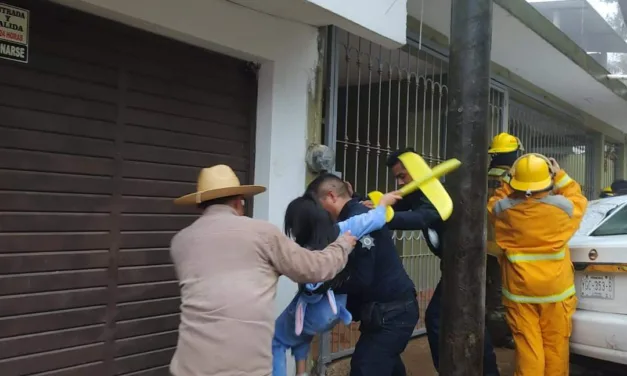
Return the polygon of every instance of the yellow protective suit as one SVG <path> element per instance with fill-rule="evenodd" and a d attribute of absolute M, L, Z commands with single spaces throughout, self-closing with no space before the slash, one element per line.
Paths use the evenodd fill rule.
<path fill-rule="evenodd" d="M 491 197 L 494 193 L 496 189 L 500 188 L 503 183 L 508 184 L 510 179 L 508 172 L 511 167 L 503 166 L 499 166 L 489 169 L 488 174 L 488 197 Z M 497 245 L 495 240 L 494 227 L 488 222 L 487 231 L 487 252 L 492 255 L 498 257 L 502 255 L 502 250 Z"/>
<path fill-rule="evenodd" d="M 501 262 L 503 285 L 503 302 L 507 309 L 506 317 L 514 338 L 516 349 L 516 365 L 515 376 L 569 376 L 569 340 L 571 333 L 571 319 L 576 307 L 574 272 L 567 243 L 578 228 L 587 205 L 587 199 L 582 195 L 580 186 L 561 170 L 555 175 L 553 192 L 534 193 L 527 197 L 521 192 L 516 192 L 507 184 L 502 185 L 489 200 L 488 211 L 494 224 L 496 243 L 504 252 Z"/>

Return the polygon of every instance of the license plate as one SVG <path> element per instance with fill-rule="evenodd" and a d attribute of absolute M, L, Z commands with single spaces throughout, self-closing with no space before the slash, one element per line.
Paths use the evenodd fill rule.
<path fill-rule="evenodd" d="M 583 275 L 581 282 L 581 297 L 613 300 L 615 295 L 614 282 L 614 276 L 608 275 Z"/>

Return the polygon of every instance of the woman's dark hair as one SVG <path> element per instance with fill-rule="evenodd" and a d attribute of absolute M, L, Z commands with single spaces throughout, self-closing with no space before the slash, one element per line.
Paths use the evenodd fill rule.
<path fill-rule="evenodd" d="M 293 200 L 288 206 L 286 210 L 284 224 L 284 230 L 286 235 L 293 238 L 296 243 L 303 247 L 314 250 L 322 250 L 338 238 L 339 230 L 329 213 L 318 203 L 316 199 L 309 194 L 306 194 Z"/>
<path fill-rule="evenodd" d="M 322 250 L 337 239 L 339 235 L 339 228 L 331 216 L 318 202 L 311 192 L 293 200 L 288 206 L 286 210 L 284 224 L 284 230 L 287 236 L 292 237 L 296 243 L 305 248 L 312 250 Z M 332 279 L 324 282 L 322 286 L 312 292 L 307 293 L 321 294 L 325 293 L 328 289 L 340 287 L 348 278 L 349 274 L 347 267 Z M 304 284 L 299 285 L 299 293 L 304 292 Z"/>

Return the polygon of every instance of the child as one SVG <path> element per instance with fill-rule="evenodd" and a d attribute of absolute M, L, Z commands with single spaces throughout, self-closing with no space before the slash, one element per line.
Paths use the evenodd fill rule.
<path fill-rule="evenodd" d="M 299 291 L 292 301 L 277 319 L 275 325 L 275 333 L 272 344 L 273 354 L 273 376 L 286 376 L 286 351 L 290 348 L 297 363 L 297 375 L 306 376 L 306 361 L 311 341 L 315 335 L 330 330 L 340 321 L 348 325 L 353 319 L 346 307 L 346 295 L 334 295 L 332 287 L 340 284 L 348 277 L 345 271 L 341 271 L 333 280 L 323 283 L 307 284 L 299 286 Z M 292 236 L 298 244 L 309 249 L 322 249 L 335 240 L 339 234 L 349 231 L 359 239 L 371 232 L 382 228 L 386 222 L 386 207 L 392 205 L 401 198 L 396 191 L 383 196 L 378 206 L 367 213 L 352 217 L 336 224 L 330 216 L 313 197 L 305 195 L 294 200 L 288 205 L 285 217 L 285 231 L 288 236 Z"/>

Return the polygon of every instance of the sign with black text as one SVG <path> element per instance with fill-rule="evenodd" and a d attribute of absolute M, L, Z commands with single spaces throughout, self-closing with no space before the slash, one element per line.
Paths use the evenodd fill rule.
<path fill-rule="evenodd" d="M 24 9 L 0 3 L 0 59 L 7 59 L 25 63 L 28 63 L 28 53 L 29 11 Z"/>

